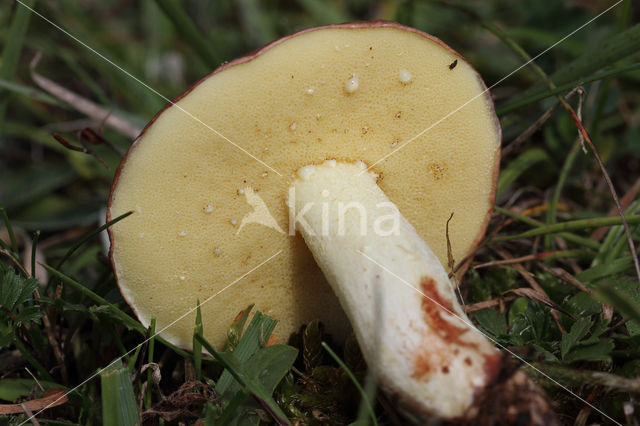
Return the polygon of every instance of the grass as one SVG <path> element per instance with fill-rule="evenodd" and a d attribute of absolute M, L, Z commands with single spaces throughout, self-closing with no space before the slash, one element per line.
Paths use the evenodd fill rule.
<path fill-rule="evenodd" d="M 226 351 L 218 353 L 200 336 L 207 323 L 194 323 L 194 344 L 206 348 L 215 358 L 185 352 L 140 325 L 120 296 L 104 248 L 104 209 L 115 169 L 131 140 L 115 129 L 78 111 L 78 105 L 55 97 L 34 82 L 29 64 L 38 52 L 43 55 L 35 71 L 140 129 L 163 105 L 165 101 L 16 2 L 3 2 L 0 11 L 0 259 L 0 404 L 41 398 L 45 389 L 72 389 L 67 402 L 37 414 L 40 424 L 120 424 L 142 418 L 145 422 L 224 424 L 231 422 L 257 423 L 348 424 L 403 424 L 403 417 L 382 392 L 371 392 L 364 384 L 367 369 L 352 336 L 342 345 L 331 343 L 318 323 L 311 323 L 285 345 L 263 346 L 276 323 L 261 312 L 247 313 L 230 327 Z M 578 424 L 611 422 L 605 417 L 554 384 L 555 379 L 617 421 L 630 424 L 640 421 L 637 402 L 640 384 L 640 292 L 627 237 L 603 174 L 591 152 L 583 153 L 571 111 L 582 110 L 581 123 L 600 155 L 626 215 L 632 242 L 640 242 L 640 54 L 640 9 L 626 0 L 615 8 L 492 89 L 503 128 L 505 153 L 502 158 L 499 194 L 488 233 L 462 283 L 462 295 L 476 324 L 502 345 L 519 354 L 549 377 L 526 370 L 547 391 L 562 422 Z M 218 65 L 301 28 L 351 20 L 392 19 L 436 35 L 464 55 L 491 85 L 599 13 L 614 2 L 509 1 L 465 2 L 443 1 L 301 0 L 295 1 L 211 0 L 73 1 L 41 2 L 21 0 L 165 96 L 174 97 Z M 548 305 L 510 291 L 528 287 L 533 279 L 554 305 L 573 316 L 561 315 L 554 321 Z M 572 96 L 518 144 L 511 143 L 579 84 L 585 88 L 584 100 Z M 74 146 L 90 149 L 95 156 L 66 149 L 51 136 L 55 132 Z M 19 424 L 27 420 L 27 414 L 0 416 L 0 424 Z M 78 134 L 84 127 L 93 129 L 99 138 Z M 368 397 L 358 413 L 362 393 Z"/>

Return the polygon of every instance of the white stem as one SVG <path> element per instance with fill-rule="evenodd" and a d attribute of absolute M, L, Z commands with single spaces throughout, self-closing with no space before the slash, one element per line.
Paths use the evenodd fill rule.
<path fill-rule="evenodd" d="M 494 379 L 499 369 L 501 355 L 484 336 L 474 328 L 460 307 L 446 272 L 433 252 L 385 195 L 376 182 L 377 176 L 366 172 L 364 163 L 339 163 L 330 160 L 320 165 L 301 168 L 289 194 L 289 206 L 296 226 L 340 301 L 350 320 L 366 361 L 390 396 L 415 413 L 449 419 L 474 416 L 474 400 Z"/>

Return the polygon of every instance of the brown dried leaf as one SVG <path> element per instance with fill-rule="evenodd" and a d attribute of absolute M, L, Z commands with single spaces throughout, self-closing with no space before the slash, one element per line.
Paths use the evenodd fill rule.
<path fill-rule="evenodd" d="M 60 388 L 46 390 L 41 398 L 26 401 L 20 404 L 0 404 L 0 415 L 24 413 L 23 405 L 31 411 L 38 411 L 60 405 L 68 401 L 65 389 Z"/>

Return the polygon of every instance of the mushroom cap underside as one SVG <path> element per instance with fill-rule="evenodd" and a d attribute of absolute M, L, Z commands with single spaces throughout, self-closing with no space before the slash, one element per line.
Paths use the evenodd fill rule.
<path fill-rule="evenodd" d="M 499 156 L 500 130 L 489 93 L 478 74 L 464 59 L 437 39 L 413 29 L 386 22 L 337 25 L 307 30 L 280 40 L 255 53 L 227 64 L 209 75 L 157 115 L 131 147 L 118 170 L 111 194 L 108 216 L 112 219 L 130 210 L 135 213 L 110 228 L 111 256 L 121 292 L 145 326 L 155 316 L 157 328 L 166 339 L 182 347 L 191 347 L 195 311 L 172 323 L 201 302 L 205 337 L 218 348 L 224 344 L 227 327 L 236 314 L 251 303 L 280 322 L 274 333 L 284 339 L 306 322 L 319 317 L 331 332 L 342 337 L 349 326 L 338 302 L 299 235 L 289 235 L 288 189 L 298 168 L 330 159 L 366 162 L 379 175 L 378 184 L 446 265 L 447 259 L 445 224 L 451 212 L 455 213 L 449 227 L 453 257 L 460 262 L 483 236 L 494 199 Z"/>

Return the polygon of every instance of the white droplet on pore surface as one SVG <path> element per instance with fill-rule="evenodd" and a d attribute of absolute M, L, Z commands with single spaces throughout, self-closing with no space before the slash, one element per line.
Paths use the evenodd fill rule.
<path fill-rule="evenodd" d="M 241 188 L 237 190 L 237 194 L 240 195 L 244 194 L 244 190 L 245 189 Z"/>
<path fill-rule="evenodd" d="M 353 93 L 358 90 L 359 86 L 359 82 L 358 77 L 354 74 L 353 74 L 350 79 L 348 79 L 345 83 L 345 84 L 344 88 L 347 93 Z"/>
<path fill-rule="evenodd" d="M 268 176 L 268 172 L 263 172 L 260 176 L 260 177 L 265 178 Z"/>
<path fill-rule="evenodd" d="M 395 141 L 391 143 L 391 147 L 394 147 L 398 145 L 398 141 Z"/>
<path fill-rule="evenodd" d="M 305 94 L 310 95 L 312 95 L 313 94 L 315 90 L 314 87 L 310 87 L 305 90 Z"/>
<path fill-rule="evenodd" d="M 358 160 L 360 161 L 357 161 L 357 165 L 361 170 L 365 170 L 367 168 L 366 164 L 362 161 Z"/>
<path fill-rule="evenodd" d="M 178 236 L 183 237 L 187 235 L 187 232 L 185 231 L 179 231 L 178 234 Z"/>
<path fill-rule="evenodd" d="M 136 211 L 140 214 L 142 213 L 141 210 L 140 206 L 136 205 Z"/>
<path fill-rule="evenodd" d="M 404 70 L 400 70 L 399 75 L 400 82 L 406 85 L 410 83 L 412 79 L 412 76 L 410 72 L 406 70 L 402 69 Z"/>
<path fill-rule="evenodd" d="M 179 276 L 179 279 L 183 281 L 184 279 L 185 281 L 185 276 L 181 276 L 183 275 Z"/>
<path fill-rule="evenodd" d="M 336 160 L 328 160 L 324 162 L 326 163 L 325 164 L 330 167 L 335 168 L 337 164 Z"/>
<path fill-rule="evenodd" d="M 335 49 L 336 51 L 340 51 L 340 47 L 337 45 L 335 45 Z"/>
<path fill-rule="evenodd" d="M 204 212 L 208 214 L 214 211 L 214 206 L 210 204 L 207 204 L 204 208 Z"/>
<path fill-rule="evenodd" d="M 315 116 L 317 120 L 320 120 L 321 116 L 320 114 L 316 114 L 316 116 Z"/>
<path fill-rule="evenodd" d="M 298 176 L 303 180 L 307 180 L 314 174 L 315 170 L 315 166 L 311 165 L 307 166 L 305 166 L 301 168 L 297 171 Z"/>
<path fill-rule="evenodd" d="M 237 220 L 235 219 L 231 219 L 230 221 L 231 225 L 235 226 L 237 224 Z"/>
<path fill-rule="evenodd" d="M 215 256 L 220 256 L 222 252 L 220 248 L 215 248 L 213 251 Z"/>
<path fill-rule="evenodd" d="M 327 197 L 328 197 L 330 193 L 327 189 L 323 189 L 325 190 L 322 190 L 321 195 L 326 198 Z"/>
<path fill-rule="evenodd" d="M 290 128 L 291 131 L 294 131 L 295 130 L 297 126 L 296 122 L 292 122 L 289 128 Z"/>

